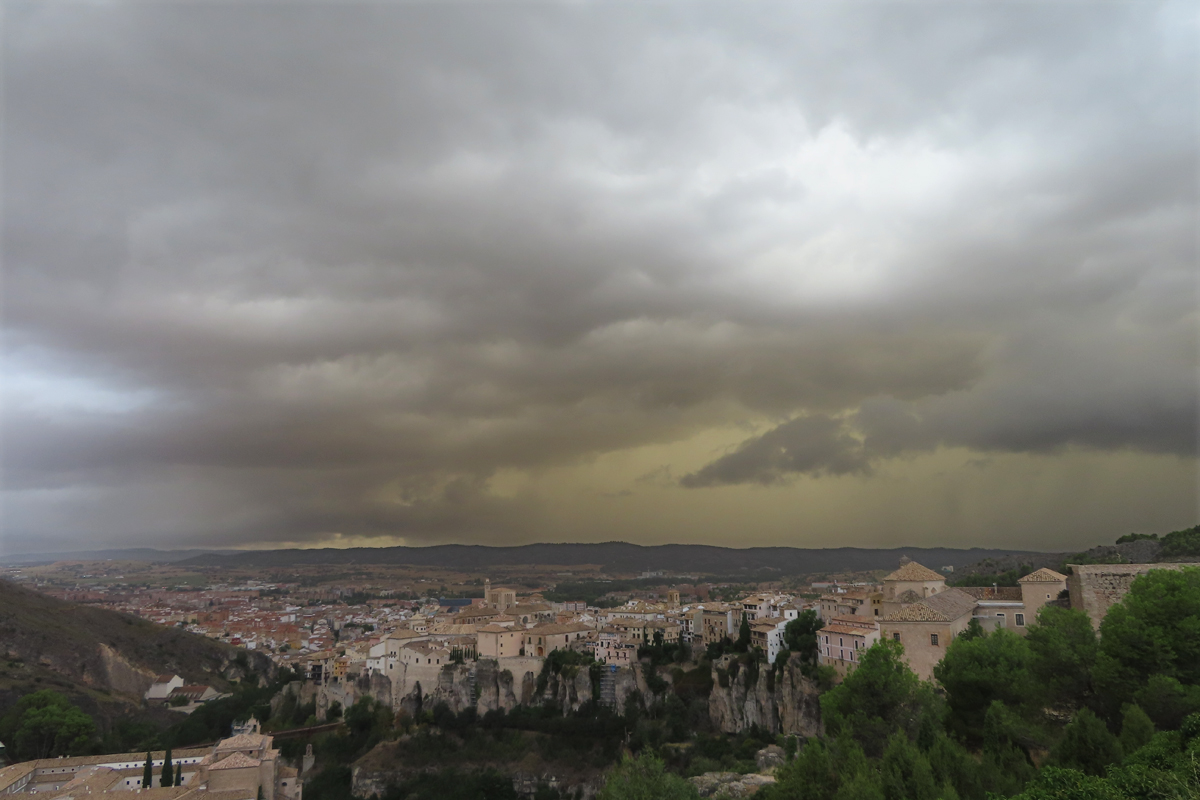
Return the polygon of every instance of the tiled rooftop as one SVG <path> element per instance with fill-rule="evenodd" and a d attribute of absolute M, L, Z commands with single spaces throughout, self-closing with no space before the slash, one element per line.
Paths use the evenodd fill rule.
<path fill-rule="evenodd" d="M 934 581 L 943 580 L 944 576 L 914 561 L 910 561 L 884 578 L 885 581 Z"/>
<path fill-rule="evenodd" d="M 1030 574 L 1019 579 L 1018 583 L 1035 582 L 1059 582 L 1067 580 L 1066 576 L 1047 568 L 1041 568 Z"/>
<path fill-rule="evenodd" d="M 883 621 L 910 622 L 947 622 L 955 620 L 973 611 L 977 604 L 976 599 L 960 589 L 953 588 L 911 604 L 885 617 Z"/>

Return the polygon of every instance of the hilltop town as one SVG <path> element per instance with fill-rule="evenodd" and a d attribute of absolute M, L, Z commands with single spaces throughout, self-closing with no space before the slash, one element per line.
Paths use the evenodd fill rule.
<path fill-rule="evenodd" d="M 166 630 L 255 658 L 204 653 L 211 666 L 171 670 L 178 660 L 138 664 L 118 653 L 125 668 L 118 689 L 146 711 L 204 720 L 224 738 L 197 748 L 198 727 L 173 760 L 168 751 L 22 761 L 0 772 L 0 792 L 52 794 L 55 800 L 134 789 L 172 800 L 203 791 L 222 800 L 300 800 L 305 781 L 332 774 L 311 745 L 343 729 L 345 714 L 385 712 L 390 725 L 454 725 L 548 707 L 563 718 L 622 719 L 665 713 L 693 717 L 714 735 L 757 744 L 762 786 L 771 783 L 773 737 L 819 738 L 826 729 L 820 699 L 837 685 L 852 685 L 857 671 L 887 644 L 916 679 L 937 686 L 946 654 L 958 640 L 1000 634 L 1022 638 L 1037 627 L 1047 608 L 1076 613 L 1095 632 L 1141 576 L 1186 568 L 1180 561 L 1131 563 L 1120 554 L 1155 556 L 1158 544 L 1135 541 L 1079 554 L 1075 560 L 1125 563 L 1059 563 L 1061 570 L 1029 563 L 989 575 L 982 565 L 932 567 L 902 556 L 892 569 L 797 575 L 739 582 L 653 570 L 621 577 L 596 566 L 519 566 L 482 574 L 445 569 L 389 567 L 295 568 L 288 574 L 231 573 L 184 565 L 84 561 L 7 567 L 7 578 L 36 589 L 46 602 L 72 604 Z M 347 790 L 365 798 L 407 775 L 394 766 L 409 757 L 386 737 L 366 740 Z M 513 786 L 531 796 L 548 786 L 589 796 L 603 775 L 542 754 L 538 773 L 513 772 Z M 13 634 L 5 680 L 17 681 L 29 654 L 13 649 L 23 638 Z M 761 788 L 753 779 L 713 778 L 730 792 Z M 165 771 L 178 785 L 149 788 L 143 775 Z M 232 712 L 243 722 L 213 724 Z M 303 758 L 294 748 L 308 741 Z"/>

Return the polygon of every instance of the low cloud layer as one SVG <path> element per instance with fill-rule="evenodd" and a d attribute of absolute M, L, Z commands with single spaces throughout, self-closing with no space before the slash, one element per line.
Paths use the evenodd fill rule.
<path fill-rule="evenodd" d="M 183 546 L 371 540 L 509 542 L 579 538 L 817 544 L 839 534 L 835 520 L 883 484 L 906 477 L 941 518 L 855 522 L 860 542 L 1000 543 L 998 530 L 964 531 L 944 481 L 912 465 L 953 452 L 1020 459 L 1024 470 L 1071 470 L 1084 457 L 1094 477 L 1068 480 L 1042 519 L 1048 530 L 1091 531 L 1077 507 L 1100 496 L 1150 527 L 1194 523 L 1197 428 L 1196 16 L 1189 4 L 824 4 L 480 7 L 449 4 L 9 4 L 5 7 L 3 540 L 7 551 L 125 544 Z M 1111 475 L 1147 472 L 1150 458 L 1170 497 L 1113 493 Z M 745 525 L 700 531 L 681 511 L 700 502 Z M 763 521 L 801 496 L 794 535 Z M 1006 466 L 995 486 L 1028 485 Z"/>

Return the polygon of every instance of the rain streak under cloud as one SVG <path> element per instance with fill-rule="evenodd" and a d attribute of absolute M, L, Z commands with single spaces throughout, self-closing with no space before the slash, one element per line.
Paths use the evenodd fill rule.
<path fill-rule="evenodd" d="M 125 545 L 212 546 L 629 540 L 813 546 L 983 545 L 1063 550 L 1133 530 L 1169 530 L 1197 522 L 1197 15 L 1193 4 L 726 3 L 577 4 L 6 3 L 4 9 L 3 552 Z"/>

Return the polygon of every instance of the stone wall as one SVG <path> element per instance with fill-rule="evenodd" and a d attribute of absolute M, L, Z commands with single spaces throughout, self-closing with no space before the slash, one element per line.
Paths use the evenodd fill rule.
<path fill-rule="evenodd" d="M 1178 569 L 1191 565 L 1163 563 L 1159 564 L 1113 564 L 1069 565 L 1072 573 L 1068 578 L 1067 584 L 1072 608 L 1082 610 L 1087 614 L 1093 626 L 1098 629 L 1109 608 L 1122 600 L 1136 578 L 1155 569 Z"/>

